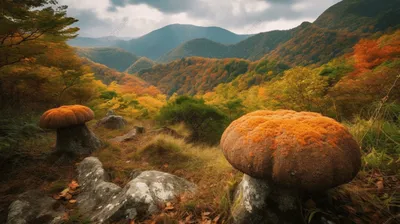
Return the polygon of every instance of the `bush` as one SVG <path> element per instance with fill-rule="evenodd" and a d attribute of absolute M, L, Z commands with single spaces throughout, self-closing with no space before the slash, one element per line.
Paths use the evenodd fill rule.
<path fill-rule="evenodd" d="M 227 117 L 215 107 L 205 104 L 204 100 L 186 96 L 182 96 L 177 98 L 174 102 L 168 104 L 161 109 L 159 114 L 157 120 L 164 124 L 168 124 L 169 125 L 184 122 L 191 131 L 192 133 L 190 139 L 193 141 L 203 142 L 209 144 L 217 144 L 227 124 Z"/>
<path fill-rule="evenodd" d="M 41 129 L 36 125 L 34 120 L 29 120 L 28 117 L 29 122 L 23 121 L 23 119 L 19 119 L 15 118 L 16 119 L 0 119 L 0 153 L 4 153 L 17 148 L 24 142 L 31 138 L 36 138 L 41 131 Z"/>

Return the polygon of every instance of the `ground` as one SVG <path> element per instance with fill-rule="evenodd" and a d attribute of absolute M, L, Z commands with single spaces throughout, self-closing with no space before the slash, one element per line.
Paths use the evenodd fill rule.
<path fill-rule="evenodd" d="M 92 154 L 99 158 L 110 177 L 111 181 L 121 186 L 125 185 L 130 179 L 131 172 L 139 170 L 156 170 L 170 173 L 187 179 L 198 185 L 198 191 L 195 196 L 181 197 L 167 205 L 161 205 L 163 212 L 146 220 L 140 220 L 135 223 L 176 223 L 180 221 L 184 223 L 230 223 L 229 210 L 231 204 L 232 190 L 241 179 L 242 174 L 235 170 L 231 166 L 225 159 L 220 148 L 188 143 L 184 139 L 189 133 L 182 124 L 171 127 L 174 131 L 173 136 L 150 121 L 129 121 L 129 125 L 123 129 L 112 131 L 101 128 L 94 128 L 94 121 L 88 124 L 95 134 L 105 142 L 105 147 Z M 311 223 L 319 217 L 324 216 L 341 223 L 395 223 L 396 214 L 400 214 L 400 174 L 389 174 L 378 170 L 372 171 L 362 170 L 355 180 L 349 184 L 344 185 L 323 195 L 306 195 L 302 198 L 305 223 Z M 1 161 L 0 186 L 0 224 L 6 221 L 8 205 L 15 199 L 18 194 L 31 189 L 42 189 L 50 196 L 63 190 L 75 177 L 75 171 L 76 165 L 82 158 L 71 159 L 54 154 L 55 132 L 43 132 L 39 138 L 25 142 L 19 151 L 21 152 Z M 128 132 L 135 126 L 144 126 L 147 132 L 130 141 L 119 144 L 110 140 Z M 77 223 L 82 218 L 72 209 L 69 223 Z"/>

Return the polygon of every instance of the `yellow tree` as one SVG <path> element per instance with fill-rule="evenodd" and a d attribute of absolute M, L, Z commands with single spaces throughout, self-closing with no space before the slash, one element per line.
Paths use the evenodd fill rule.
<path fill-rule="evenodd" d="M 278 106 L 284 108 L 288 109 L 312 111 L 323 112 L 326 108 L 324 96 L 326 94 L 328 83 L 326 78 L 319 75 L 320 73 L 319 69 L 312 69 L 305 67 L 296 67 L 289 70 L 284 73 L 284 77 L 270 86 L 269 94 L 278 102 Z"/>

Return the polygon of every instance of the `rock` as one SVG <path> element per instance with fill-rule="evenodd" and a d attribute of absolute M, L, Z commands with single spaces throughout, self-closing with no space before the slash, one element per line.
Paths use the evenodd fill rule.
<path fill-rule="evenodd" d="M 96 127 L 98 127 L 102 126 L 108 129 L 112 129 L 113 130 L 117 129 L 121 129 L 125 127 L 127 123 L 127 121 L 121 116 L 111 115 L 104 118 L 97 122 Z"/>
<path fill-rule="evenodd" d="M 56 151 L 60 152 L 75 155 L 88 155 L 101 147 L 102 143 L 96 136 L 85 124 L 80 124 L 82 125 L 77 125 L 65 128 L 61 128 L 57 129 Z"/>
<path fill-rule="evenodd" d="M 147 171 L 135 174 L 132 180 L 122 189 L 114 184 L 107 182 L 105 173 L 100 161 L 96 158 L 90 156 L 78 165 L 78 181 L 82 187 L 82 193 L 77 197 L 79 211 L 87 215 L 88 218 L 95 223 L 103 223 L 114 222 L 126 219 L 133 219 L 137 217 L 144 217 L 158 212 L 158 205 L 173 200 L 178 196 L 186 192 L 193 193 L 197 187 L 194 184 L 176 176 L 158 171 Z"/>
<path fill-rule="evenodd" d="M 57 201 L 50 197 L 39 191 L 35 190 L 36 191 L 29 191 L 22 194 L 10 205 L 8 215 L 7 224 L 28 224 L 32 223 L 55 224 L 61 223 L 63 222 L 62 218 L 64 213 L 64 209 L 60 206 Z"/>
<path fill-rule="evenodd" d="M 241 224 L 284 223 L 297 223 L 302 219 L 301 214 L 296 202 L 296 193 L 289 190 L 286 190 L 272 185 L 266 180 L 256 179 L 245 174 L 236 191 L 232 208 L 232 214 L 234 221 L 234 223 Z"/>
<path fill-rule="evenodd" d="M 116 115 L 114 111 L 115 110 L 110 109 L 109 111 L 108 109 L 106 116 Z"/>
<path fill-rule="evenodd" d="M 131 131 L 126 134 L 122 136 L 117 137 L 111 140 L 111 141 L 116 142 L 124 142 L 133 140 L 138 134 L 140 134 L 145 133 L 145 129 L 142 127 L 134 127 Z"/>
<path fill-rule="evenodd" d="M 105 203 L 108 200 L 119 193 L 120 193 L 121 189 L 119 186 L 110 182 L 107 182 L 107 177 L 101 163 L 97 158 L 93 157 L 88 157 L 81 162 L 78 166 L 78 182 L 81 187 L 81 192 L 78 197 L 78 205 L 79 209 L 82 214 L 87 214 L 95 210 L 97 205 Z"/>

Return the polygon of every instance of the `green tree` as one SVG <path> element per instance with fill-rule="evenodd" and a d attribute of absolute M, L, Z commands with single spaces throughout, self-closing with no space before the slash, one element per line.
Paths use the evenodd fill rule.
<path fill-rule="evenodd" d="M 233 99 L 235 100 L 231 100 L 223 104 L 223 107 L 228 111 L 229 119 L 230 120 L 232 120 L 244 114 L 244 108 L 245 108 L 243 104 L 242 105 L 243 101 L 240 99 Z"/>
<path fill-rule="evenodd" d="M 0 68 L 9 65 L 17 63 L 37 55 L 44 53 L 48 42 L 61 42 L 74 37 L 79 29 L 69 26 L 79 20 L 66 16 L 66 12 L 67 6 L 59 6 L 57 0 L 1 0 L 0 5 Z"/>
<path fill-rule="evenodd" d="M 196 99 L 191 97 L 185 96 L 180 96 L 173 102 L 168 104 L 160 110 L 160 115 L 156 118 L 161 122 L 165 124 L 174 124 L 178 123 L 183 122 L 191 129 L 192 133 L 191 140 L 194 141 L 198 141 L 210 144 L 217 144 L 226 126 L 227 122 L 227 117 L 216 108 L 212 106 L 205 104 L 204 100 L 200 99 Z"/>
<path fill-rule="evenodd" d="M 272 85 L 271 93 L 280 105 L 285 108 L 290 109 L 312 111 L 323 112 L 326 108 L 324 97 L 326 94 L 328 83 L 326 78 L 319 75 L 320 73 L 318 69 L 313 70 L 309 68 L 303 67 L 296 67 L 285 72 L 283 78 Z"/>

